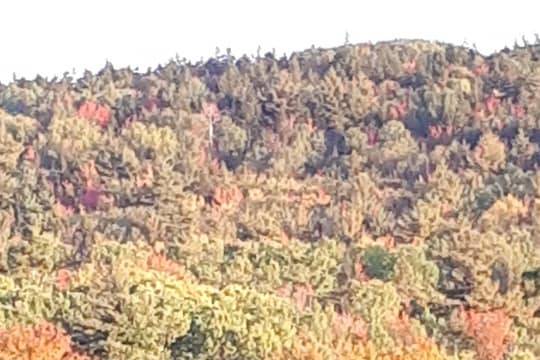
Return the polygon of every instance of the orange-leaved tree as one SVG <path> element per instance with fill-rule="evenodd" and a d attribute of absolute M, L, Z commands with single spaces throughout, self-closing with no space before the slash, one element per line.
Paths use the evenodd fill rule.
<path fill-rule="evenodd" d="M 508 348 L 508 343 L 510 339 L 510 333 L 512 324 L 512 320 L 503 309 L 498 309 L 486 312 L 480 312 L 473 310 L 463 310 L 463 314 L 465 322 L 465 333 L 469 336 L 473 338 L 476 346 L 476 350 L 480 359 L 485 360 L 502 360 Z"/>
<path fill-rule="evenodd" d="M 72 347 L 70 338 L 64 331 L 47 322 L 44 322 L 33 326 L 28 326 L 16 325 L 4 331 L 0 331 L 0 359 L 21 360 L 87 360 L 91 358 L 77 353 Z"/>
<path fill-rule="evenodd" d="M 78 111 L 78 116 L 84 119 L 95 122 L 99 125 L 104 128 L 108 125 L 111 119 L 111 115 L 110 111 L 107 107 L 103 106 L 91 101 L 85 101 L 80 107 Z"/>

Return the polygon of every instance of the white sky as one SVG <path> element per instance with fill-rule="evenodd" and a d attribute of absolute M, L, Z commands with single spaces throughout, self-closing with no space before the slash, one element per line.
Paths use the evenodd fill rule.
<path fill-rule="evenodd" d="M 0 81 L 5 83 L 11 79 L 14 72 L 20 77 L 32 78 L 38 73 L 49 77 L 76 69 L 78 75 L 85 69 L 95 71 L 101 68 L 108 58 L 115 67 L 131 65 L 145 71 L 148 66 L 154 67 L 178 54 L 189 59 L 207 58 L 214 55 L 216 46 L 223 51 L 230 46 L 234 55 L 255 54 L 258 46 L 265 52 L 275 48 L 278 55 L 304 49 L 313 45 L 325 47 L 343 45 L 347 31 L 351 43 L 399 38 L 417 38 L 446 41 L 458 44 L 475 43 L 480 51 L 487 53 L 498 50 L 524 36 L 532 41 L 535 33 L 540 33 L 540 0 L 454 0 L 450 1 L 430 0 L 321 1 L 269 0 L 265 1 L 215 0 L 172 1 L 160 0 L 145 1 L 95 0 L 90 1 L 74 0 L 1 0 L 0 5 Z"/>

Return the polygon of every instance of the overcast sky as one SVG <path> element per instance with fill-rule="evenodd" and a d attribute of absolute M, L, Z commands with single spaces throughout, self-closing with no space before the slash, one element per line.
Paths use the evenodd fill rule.
<path fill-rule="evenodd" d="M 214 56 L 216 47 L 224 50 L 230 47 L 234 55 L 255 54 L 259 44 L 264 52 L 275 48 L 277 54 L 288 53 L 315 45 L 325 47 L 342 45 L 348 32 L 350 43 L 401 38 L 419 38 L 444 41 L 460 44 L 475 44 L 480 51 L 487 53 L 498 50 L 525 36 L 532 41 L 535 33 L 540 33 L 540 0 L 474 0 L 432 1 L 407 0 L 345 1 L 341 0 L 323 1 L 268 0 L 264 1 L 216 0 L 170 1 L 160 0 L 133 0 L 129 1 L 99 0 L 86 1 L 78 0 L 3 0 L 0 4 L 0 81 L 5 83 L 11 79 L 14 72 L 20 77 L 32 78 L 38 73 L 48 77 L 75 69 L 79 75 L 85 68 L 94 71 L 102 67 L 108 58 L 116 67 L 129 65 L 143 69 L 163 63 L 176 55 L 194 60 Z"/>

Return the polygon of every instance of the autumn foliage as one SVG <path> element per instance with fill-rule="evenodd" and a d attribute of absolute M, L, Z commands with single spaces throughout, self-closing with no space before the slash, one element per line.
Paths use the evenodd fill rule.
<path fill-rule="evenodd" d="M 487 312 L 479 312 L 472 310 L 464 311 L 465 323 L 465 330 L 466 334 L 474 339 L 478 355 L 481 360 L 499 360 L 503 359 L 510 341 L 510 332 L 512 324 L 512 320 L 508 316 L 503 309 L 500 309 Z"/>
<path fill-rule="evenodd" d="M 85 101 L 79 108 L 78 112 L 78 116 L 84 119 L 95 122 L 103 128 L 107 126 L 111 119 L 111 115 L 109 110 L 104 106 L 92 101 Z"/>
<path fill-rule="evenodd" d="M 194 64 L 177 58 L 143 73 L 131 68 L 116 69 L 109 63 L 98 73 L 87 72 L 79 79 L 16 79 L 0 86 L 0 360 L 62 359 L 131 360 L 540 360 L 540 37 L 535 44 L 526 44 L 485 56 L 472 48 L 422 40 L 400 40 L 371 44 L 348 44 L 329 49 L 313 48 L 279 57 L 274 53 L 237 57 L 228 52 Z"/>
<path fill-rule="evenodd" d="M 4 331 L 0 332 L 0 359 L 5 360 L 89 360 L 89 358 L 78 353 L 73 348 L 69 336 L 62 330 L 49 323 L 45 322 L 32 326 L 15 326 Z"/>

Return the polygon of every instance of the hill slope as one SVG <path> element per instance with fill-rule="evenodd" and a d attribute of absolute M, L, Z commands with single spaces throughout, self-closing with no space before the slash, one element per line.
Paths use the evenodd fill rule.
<path fill-rule="evenodd" d="M 288 58 L 276 58 L 271 54 L 255 59 L 226 56 L 197 64 L 174 62 L 142 74 L 108 65 L 97 74 L 86 73 L 82 78 L 17 80 L 0 88 L 0 359 L 20 359 L 31 350 L 35 359 L 94 358 L 109 359 L 531 359 L 540 358 L 540 146 L 540 44 L 505 51 L 485 57 L 471 49 L 419 40 L 301 51 Z"/>

